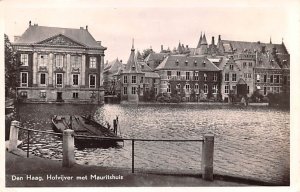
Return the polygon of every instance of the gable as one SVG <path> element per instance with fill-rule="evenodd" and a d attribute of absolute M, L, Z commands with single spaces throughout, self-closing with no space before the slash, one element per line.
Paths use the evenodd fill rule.
<path fill-rule="evenodd" d="M 57 35 L 53 37 L 51 37 L 38 43 L 39 44 L 46 45 L 50 45 L 67 46 L 78 46 L 82 47 L 85 45 L 80 44 L 69 38 L 63 35 L 59 34 L 60 35 Z"/>

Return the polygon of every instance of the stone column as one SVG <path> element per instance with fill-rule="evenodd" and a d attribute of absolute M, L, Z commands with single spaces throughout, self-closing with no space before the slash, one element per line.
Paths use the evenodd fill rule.
<path fill-rule="evenodd" d="M 56 85 L 56 81 L 55 83 L 56 79 L 56 74 L 54 72 L 56 68 L 56 56 L 54 53 L 53 57 L 53 61 L 52 70 L 53 71 L 52 76 L 52 83 L 55 88 Z"/>
<path fill-rule="evenodd" d="M 202 145 L 202 161 L 201 165 L 202 173 L 202 178 L 205 180 L 213 181 L 213 162 L 214 144 L 214 135 L 212 134 L 205 134 L 204 137 L 204 141 Z"/>
<path fill-rule="evenodd" d="M 63 70 L 66 71 L 67 71 L 67 55 L 66 53 L 63 57 Z M 65 73 L 63 73 L 63 86 L 64 88 L 67 84 L 67 74 Z"/>
<path fill-rule="evenodd" d="M 104 78 L 103 79 L 104 65 L 104 56 L 106 55 L 102 54 L 101 55 L 100 70 L 99 74 L 100 82 L 100 87 L 103 86 Z"/>
<path fill-rule="evenodd" d="M 71 167 L 75 164 L 74 147 L 74 138 L 73 133 L 74 135 L 74 130 L 68 129 L 67 129 L 63 131 L 63 159 L 62 166 L 65 167 Z"/>
<path fill-rule="evenodd" d="M 19 128 L 17 127 L 21 125 L 20 124 L 18 121 L 13 121 L 11 122 L 10 131 L 9 141 L 8 150 L 10 152 L 16 150 L 17 150 L 18 134 Z"/>
<path fill-rule="evenodd" d="M 49 54 L 48 63 L 48 87 L 52 87 L 53 85 L 53 79 L 52 81 L 53 77 L 53 53 L 51 53 Z"/>
<path fill-rule="evenodd" d="M 84 88 L 85 84 L 85 76 L 86 62 L 86 56 L 84 55 L 82 55 L 82 64 L 80 65 L 82 65 L 80 73 L 81 77 L 81 84 Z"/>
<path fill-rule="evenodd" d="M 33 75 L 32 73 L 33 77 L 33 86 L 36 86 L 37 84 L 37 74 L 38 60 L 38 56 L 37 52 L 34 52 L 33 55 Z"/>
<path fill-rule="evenodd" d="M 67 61 L 66 65 L 67 63 L 66 67 L 67 65 L 66 76 L 66 84 L 67 86 L 71 85 L 71 58 L 70 54 L 67 54 L 66 57 L 66 63 Z"/>

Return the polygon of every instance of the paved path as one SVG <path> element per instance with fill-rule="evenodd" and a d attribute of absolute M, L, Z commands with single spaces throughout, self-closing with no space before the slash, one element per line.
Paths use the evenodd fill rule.
<path fill-rule="evenodd" d="M 213 182 L 205 181 L 200 178 L 189 176 L 179 176 L 138 173 L 132 174 L 129 170 L 124 170 L 94 166 L 80 165 L 76 164 L 71 168 L 62 168 L 62 161 L 57 161 L 35 157 L 26 158 L 23 151 L 18 151 L 13 154 L 6 152 L 6 187 L 32 187 L 36 186 L 47 187 L 120 187 L 137 187 L 142 186 L 146 187 L 155 186 L 240 186 L 245 184 L 234 182 L 229 182 L 218 180 L 214 180 Z"/>

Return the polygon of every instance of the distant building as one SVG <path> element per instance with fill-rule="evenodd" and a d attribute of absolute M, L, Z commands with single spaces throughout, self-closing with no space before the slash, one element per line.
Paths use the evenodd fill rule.
<path fill-rule="evenodd" d="M 108 95 L 114 95 L 118 93 L 116 93 L 117 85 L 117 80 L 115 74 L 117 74 L 118 73 L 120 69 L 124 69 L 125 66 L 118 58 L 110 62 L 105 65 L 104 70 L 104 81 L 103 86 L 105 90 L 105 94 Z"/>
<path fill-rule="evenodd" d="M 102 46 L 100 41 L 96 41 L 89 32 L 87 27 L 78 29 L 66 28 L 50 27 L 34 25 L 33 26 L 30 21 L 28 29 L 12 44 L 17 52 L 17 58 L 21 61 L 22 65 L 20 68 L 20 87 L 17 88 L 18 98 L 26 102 L 54 102 L 56 101 L 94 103 L 103 103 L 104 92 L 103 83 L 104 53 L 106 48 Z"/>
<path fill-rule="evenodd" d="M 155 70 L 161 78 L 160 89 L 160 93 L 165 93 L 169 95 L 177 94 L 181 97 L 182 101 L 199 101 L 202 99 L 209 99 L 213 98 L 217 99 L 220 95 L 221 78 L 220 69 L 212 63 L 205 57 L 194 57 L 182 55 L 170 55 L 164 59 L 161 63 Z"/>

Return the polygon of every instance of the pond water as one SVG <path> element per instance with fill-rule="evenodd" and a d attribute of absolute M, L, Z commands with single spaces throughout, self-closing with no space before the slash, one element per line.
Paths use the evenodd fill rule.
<path fill-rule="evenodd" d="M 259 180 L 289 185 L 290 155 L 289 149 L 290 145 L 290 130 L 289 125 L 290 115 L 289 111 L 273 109 L 266 107 L 241 107 L 225 105 L 194 105 L 190 104 L 182 105 L 155 105 L 111 105 L 107 104 L 103 106 L 87 105 L 77 105 L 65 104 L 61 105 L 51 104 L 22 104 L 19 108 L 20 119 L 24 126 L 29 127 L 34 126 L 35 129 L 51 131 L 51 116 L 56 115 L 94 114 L 94 118 L 100 122 L 112 122 L 115 117 L 119 116 L 120 131 L 121 135 L 126 138 L 165 139 L 201 139 L 203 134 L 212 132 L 215 136 L 214 171 L 221 173 L 239 176 L 255 178 Z M 135 168 L 150 171 L 167 171 L 179 173 L 201 173 L 201 143 L 142 142 L 135 141 Z M 75 150 L 76 163 L 83 164 L 104 166 L 118 168 L 118 167 L 131 169 L 131 141 L 125 141 L 123 147 L 103 149 L 94 149 Z M 46 158 L 57 160 L 62 160 L 62 142 L 59 136 L 40 133 L 30 133 L 30 153 Z M 26 139 L 27 135 L 26 131 L 21 131 L 20 138 L 25 141 L 22 148 L 26 150 Z"/>

